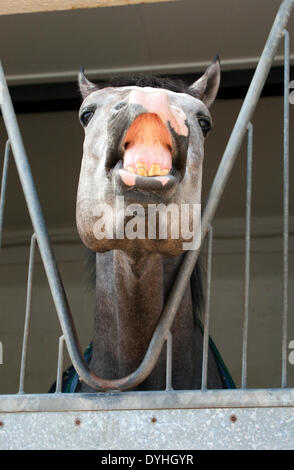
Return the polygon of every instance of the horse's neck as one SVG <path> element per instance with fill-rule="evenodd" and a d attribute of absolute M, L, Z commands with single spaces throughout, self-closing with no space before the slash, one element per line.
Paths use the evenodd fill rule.
<path fill-rule="evenodd" d="M 165 299 L 169 293 L 182 257 L 164 258 L 159 255 L 154 255 L 146 257 L 130 258 L 121 251 L 114 251 L 103 254 L 98 254 L 96 258 L 96 306 L 93 341 L 93 352 L 89 368 L 98 376 L 111 379 L 124 377 L 135 371 L 143 359 L 161 314 Z M 173 343 L 172 384 L 175 389 L 183 389 L 200 388 L 201 382 L 203 336 L 193 316 L 191 289 L 189 284 L 183 297 L 172 327 Z M 165 347 L 162 352 L 154 369 L 150 375 L 138 388 L 146 390 L 156 390 L 165 388 Z M 210 350 L 208 364 L 208 388 L 222 388 L 222 382 L 214 357 Z M 83 383 L 81 391 L 86 392 L 95 391 Z"/>
<path fill-rule="evenodd" d="M 116 377 L 128 374 L 137 366 L 145 351 L 161 312 L 164 294 L 162 258 L 158 255 L 143 259 L 132 259 L 122 252 L 116 250 L 102 256 L 98 255 L 96 263 L 96 300 L 95 333 L 96 352 L 102 359 L 103 355 L 107 350 L 107 356 L 103 358 L 105 372 L 111 377 Z"/>
<path fill-rule="evenodd" d="M 90 367 L 97 375 L 107 378 L 121 378 L 134 371 L 142 361 L 161 314 L 164 305 L 164 301 L 171 287 L 180 262 L 182 257 L 164 258 L 159 255 L 150 255 L 146 257 L 131 258 L 121 251 L 116 250 L 103 254 L 98 254 L 96 258 L 96 308 L 94 325 L 93 352 Z M 177 331 L 174 340 L 174 353 L 178 344 L 185 344 L 189 347 L 194 328 L 193 323 L 191 291 L 189 286 L 181 304 L 173 329 Z M 148 380 L 150 388 L 164 388 L 165 373 L 164 356 L 164 351 L 154 371 Z M 176 362 L 180 362 L 182 354 L 178 350 Z M 179 367 L 183 370 L 183 362 Z M 184 362 L 188 359 L 183 357 Z"/>

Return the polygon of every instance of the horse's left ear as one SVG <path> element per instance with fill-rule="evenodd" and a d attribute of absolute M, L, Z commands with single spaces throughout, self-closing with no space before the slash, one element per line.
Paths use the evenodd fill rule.
<path fill-rule="evenodd" d="M 78 78 L 79 88 L 83 98 L 84 99 L 91 93 L 94 91 L 98 90 L 98 88 L 95 84 L 91 82 L 85 77 L 84 73 L 84 69 L 82 66 L 80 69 Z"/>
<path fill-rule="evenodd" d="M 205 105 L 209 108 L 213 103 L 216 97 L 219 88 L 220 80 L 220 60 L 218 54 L 213 61 L 206 70 L 204 74 L 196 81 L 189 87 L 190 92 L 197 98 L 204 102 Z"/>

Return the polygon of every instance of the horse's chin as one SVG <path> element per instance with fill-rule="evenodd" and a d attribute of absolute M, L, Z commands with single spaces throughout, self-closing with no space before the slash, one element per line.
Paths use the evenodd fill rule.
<path fill-rule="evenodd" d="M 174 256 L 178 256 L 184 253 L 183 244 L 182 240 L 175 240 L 171 239 L 165 240 L 93 240 L 86 236 L 81 238 L 85 246 L 92 251 L 98 253 L 103 253 L 114 250 L 119 250 L 124 252 L 131 257 L 141 256 L 152 254 L 157 254 L 169 257 Z"/>

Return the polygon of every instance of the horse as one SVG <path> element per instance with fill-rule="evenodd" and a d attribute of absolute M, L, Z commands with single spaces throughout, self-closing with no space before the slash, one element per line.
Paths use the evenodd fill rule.
<path fill-rule="evenodd" d="M 165 217 L 166 236 L 158 237 L 158 228 L 153 237 L 146 236 L 148 223 L 151 219 L 150 207 L 171 207 L 196 206 L 201 204 L 202 171 L 205 139 L 212 127 L 210 108 L 216 97 L 220 82 L 220 62 L 217 55 L 203 75 L 189 86 L 179 80 L 140 74 L 116 77 L 98 86 L 87 79 L 82 68 L 79 74 L 79 87 L 83 100 L 78 115 L 85 134 L 76 205 L 76 222 L 79 235 L 83 243 L 94 256 L 96 301 L 93 336 L 88 360 L 90 369 L 98 376 L 109 379 L 121 378 L 136 370 L 144 356 L 185 253 L 183 236 L 172 237 L 176 216 Z M 183 297 L 172 327 L 172 389 L 199 389 L 201 385 L 203 338 L 201 315 L 203 308 L 203 292 L 200 266 L 197 262 L 189 284 Z M 135 390 L 164 390 L 166 386 L 166 352 L 164 347 L 152 373 Z M 207 388 L 216 389 L 229 387 L 226 377 L 210 342 L 208 357 Z M 76 381 L 75 392 L 96 392 L 85 383 Z M 190 228 L 195 221 L 190 213 L 187 222 Z M 123 205 L 117 210 L 117 202 Z M 144 227 L 139 234 L 138 226 Z"/>

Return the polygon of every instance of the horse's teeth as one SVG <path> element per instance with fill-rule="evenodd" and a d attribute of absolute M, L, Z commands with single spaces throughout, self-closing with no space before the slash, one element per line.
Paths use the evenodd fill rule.
<path fill-rule="evenodd" d="M 136 164 L 136 173 L 141 176 L 148 176 L 147 170 L 147 166 L 145 162 L 141 161 L 137 161 Z"/>
<path fill-rule="evenodd" d="M 127 170 L 128 172 L 135 173 L 135 169 L 131 166 L 127 166 Z"/>
<path fill-rule="evenodd" d="M 156 163 L 152 164 L 148 172 L 147 165 L 146 163 L 141 161 L 137 161 L 135 164 L 136 168 L 133 167 L 135 166 L 128 165 L 126 168 L 127 171 L 131 173 L 136 174 L 140 176 L 165 176 L 169 174 L 170 170 L 166 168 L 161 169 L 161 168 L 160 164 Z"/>
<path fill-rule="evenodd" d="M 136 167 L 137 169 L 142 168 L 146 170 L 147 172 L 147 167 L 146 163 L 141 161 L 137 161 L 136 163 Z"/>
<path fill-rule="evenodd" d="M 145 168 L 139 167 L 138 169 L 137 167 L 136 173 L 141 176 L 147 176 L 147 172 Z"/>
<path fill-rule="evenodd" d="M 160 176 L 161 174 L 161 168 L 159 164 L 152 164 L 149 170 L 148 175 L 149 176 Z"/>

